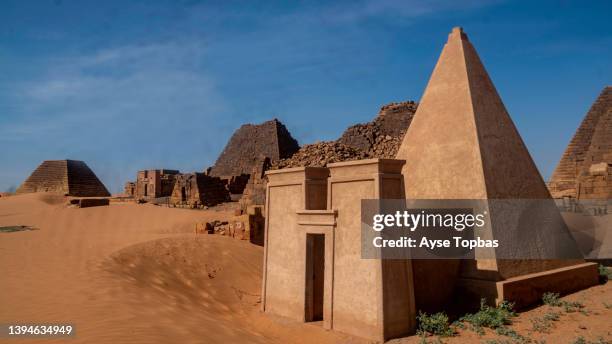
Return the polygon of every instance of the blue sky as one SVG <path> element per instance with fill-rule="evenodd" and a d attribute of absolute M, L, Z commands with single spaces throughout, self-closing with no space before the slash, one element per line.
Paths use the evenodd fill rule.
<path fill-rule="evenodd" d="M 246 122 L 256 123 L 276 117 L 283 121 L 300 144 L 337 138 L 348 125 L 370 120 L 385 102 L 419 100 L 450 29 L 461 25 L 470 37 L 544 177 L 548 178 L 585 113 L 604 86 L 612 84 L 612 32 L 610 28 L 612 1 L 507 2 L 503 1 L 380 1 L 362 0 L 342 2 L 174 1 L 2 1 L 0 7 L 0 191 L 19 185 L 42 160 L 72 158 L 86 161 L 113 193 L 119 191 L 126 180 L 133 179 L 138 168 L 172 168 L 187 172 L 203 169 L 213 163 L 234 130 Z"/>

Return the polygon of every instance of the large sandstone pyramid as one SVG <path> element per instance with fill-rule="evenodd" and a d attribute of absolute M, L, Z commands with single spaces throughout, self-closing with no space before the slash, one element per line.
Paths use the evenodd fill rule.
<path fill-rule="evenodd" d="M 572 265 L 581 260 L 554 260 L 546 259 L 563 253 L 564 257 L 575 258 L 581 257 L 576 245 L 552 200 L 544 182 L 485 69 L 476 51 L 461 28 L 453 28 L 433 72 L 415 115 L 396 157 L 407 161 L 402 170 L 407 199 L 450 200 L 478 200 L 487 207 L 487 228 L 478 234 L 489 239 L 500 239 L 500 247 L 495 249 L 477 250 L 476 259 L 462 262 L 455 260 L 413 260 L 413 266 L 416 284 L 415 291 L 419 305 L 441 305 L 450 298 L 456 284 L 466 286 L 481 297 L 486 295 L 499 300 L 508 296 L 507 286 L 498 282 L 517 277 Z M 505 208 L 525 204 L 539 207 L 519 212 Z M 532 302 L 527 296 L 519 301 Z M 538 296 L 534 291 L 530 298 Z M 529 292 L 531 287 L 523 287 Z"/>
<path fill-rule="evenodd" d="M 567 196 L 579 199 L 612 199 L 612 86 L 605 87 L 584 118 L 564 153 L 549 182 L 549 188 L 554 198 L 561 198 Z"/>
<path fill-rule="evenodd" d="M 93 172 L 83 161 L 71 160 L 49 160 L 43 162 L 27 179 L 17 190 L 17 193 L 48 192 L 53 192 L 60 193 L 71 196 L 88 197 L 102 197 L 111 196 L 106 188 Z"/>
<path fill-rule="evenodd" d="M 248 124 L 243 125 L 235 132 L 218 158 L 215 164 L 210 171 L 210 175 L 219 177 L 246 174 L 250 174 L 255 167 L 267 157 L 271 163 L 276 163 L 278 160 L 290 157 L 299 150 L 299 146 L 297 142 L 291 135 L 285 126 L 279 120 L 274 119 L 258 125 Z"/>

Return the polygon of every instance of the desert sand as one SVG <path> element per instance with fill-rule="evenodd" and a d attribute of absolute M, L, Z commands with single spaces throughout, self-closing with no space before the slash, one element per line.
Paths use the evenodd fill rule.
<path fill-rule="evenodd" d="M 259 312 L 263 248 L 240 240 L 214 235 L 194 235 L 194 222 L 227 218 L 231 212 L 163 208 L 151 205 L 122 204 L 84 209 L 66 208 L 64 198 L 45 194 L 28 194 L 0 199 L 0 226 L 21 224 L 32 226 L 38 230 L 0 233 L 0 323 L 72 323 L 76 329 L 76 337 L 68 339 L 70 343 L 193 343 L 230 342 L 332 342 L 342 339 L 341 335 L 324 331 L 320 326 L 292 324 L 272 319 Z M 15 339 L 14 342 L 67 342 L 63 339 Z"/>
<path fill-rule="evenodd" d="M 75 326 L 76 334 L 73 338 L 35 339 L 12 339 L 14 343 L 262 343 L 364 343 L 363 340 L 323 329 L 319 323 L 302 324 L 262 314 L 259 310 L 263 248 L 244 241 L 216 235 L 195 235 L 193 229 L 196 222 L 231 218 L 230 211 L 201 211 L 124 203 L 113 203 L 109 206 L 80 209 L 65 207 L 66 199 L 48 194 L 27 194 L 0 198 L 0 226 L 26 225 L 37 229 L 0 234 L 0 323 L 69 323 Z M 611 338 L 612 311 L 603 304 L 612 305 L 612 282 L 571 295 L 566 299 L 583 301 L 590 314 L 574 313 L 563 315 L 549 334 L 529 333 L 530 318 L 546 311 L 543 306 L 521 314 L 513 327 L 521 334 L 555 343 L 570 342 L 580 335 L 590 339 Z M 444 342 L 481 342 L 494 336 L 490 334 L 483 337 L 467 331 Z M 418 342 L 421 338 L 414 336 L 397 342 Z"/>

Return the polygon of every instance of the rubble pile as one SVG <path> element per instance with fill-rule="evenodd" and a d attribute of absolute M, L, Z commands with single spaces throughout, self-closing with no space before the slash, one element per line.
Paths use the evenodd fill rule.
<path fill-rule="evenodd" d="M 305 145 L 290 158 L 281 160 L 272 167 L 276 169 L 305 166 L 325 166 L 330 163 L 353 160 L 358 160 L 367 158 L 369 156 L 363 151 L 335 141 L 326 141 Z"/>
<path fill-rule="evenodd" d="M 393 158 L 398 150 L 404 135 L 411 122 L 417 107 L 416 103 L 412 101 L 406 101 L 408 102 L 392 103 L 382 106 L 379 112 L 373 121 L 367 123 L 357 124 L 347 128 L 343 134 L 337 141 L 341 143 L 361 150 L 367 153 L 370 158 Z"/>
<path fill-rule="evenodd" d="M 281 160 L 273 165 L 274 169 L 305 166 L 325 166 L 329 163 L 372 158 L 394 158 L 402 142 L 404 136 L 417 108 L 417 104 L 413 100 L 399 103 L 392 103 L 382 106 L 379 112 L 373 121 L 354 125 L 346 129 L 342 136 L 336 141 L 321 142 L 304 146 L 291 157 Z"/>
<path fill-rule="evenodd" d="M 367 152 L 368 157 L 373 158 L 388 158 L 393 159 L 396 155 L 402 142 L 403 138 L 405 134 L 405 131 L 401 131 L 397 136 L 383 135 L 385 136 L 377 136 L 374 142 L 370 148 Z"/>
<path fill-rule="evenodd" d="M 238 215 L 227 221 L 216 220 L 209 222 L 197 222 L 195 225 L 195 234 L 215 234 L 230 237 L 241 240 L 248 240 L 254 245 L 264 246 L 265 219 L 263 216 L 263 206 L 257 205 L 248 207 L 245 214 Z"/>

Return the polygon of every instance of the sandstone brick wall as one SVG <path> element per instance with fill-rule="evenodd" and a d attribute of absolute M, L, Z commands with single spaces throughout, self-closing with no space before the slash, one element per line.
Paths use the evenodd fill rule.
<path fill-rule="evenodd" d="M 240 200 L 240 207 L 244 212 L 250 205 L 265 205 L 266 185 L 266 181 L 264 177 L 265 172 L 271 167 L 270 159 L 264 158 L 252 170 L 244 191 L 242 198 Z"/>
<path fill-rule="evenodd" d="M 240 127 L 233 135 L 214 165 L 210 170 L 209 175 L 218 177 L 227 176 L 237 176 L 243 174 L 250 174 L 252 170 L 262 158 L 269 158 L 271 162 L 275 162 L 281 159 L 289 157 L 299 149 L 299 145 L 286 128 L 279 120 L 274 119 L 258 125 L 246 124 Z"/>
<path fill-rule="evenodd" d="M 138 171 L 136 181 L 134 182 L 135 186 L 133 197 L 148 199 L 164 197 L 168 197 L 172 194 L 175 184 L 175 178 L 180 173 L 178 170 L 160 169 L 154 169 L 150 170 L 144 170 Z"/>
<path fill-rule="evenodd" d="M 213 206 L 220 203 L 229 201 L 230 197 L 224 182 L 219 178 L 196 172 L 197 173 L 182 174 L 176 176 L 176 182 L 170 198 L 170 204 L 198 208 L 204 206 Z"/>
<path fill-rule="evenodd" d="M 56 192 L 72 196 L 91 197 L 102 197 L 111 196 L 106 188 L 93 172 L 83 161 L 69 160 L 49 160 L 42 163 L 28 178 L 18 189 L 16 193 L 47 192 Z"/>
<path fill-rule="evenodd" d="M 16 191 L 16 193 L 49 192 L 54 192 L 68 194 L 67 168 L 67 164 L 66 160 L 57 160 L 53 161 L 45 161 L 40 165 L 37 168 Z"/>
<path fill-rule="evenodd" d="M 607 86 L 601 93 L 585 117 L 564 153 L 548 184 L 549 189 L 553 197 L 558 198 L 566 196 L 577 198 L 610 198 L 612 193 L 612 169 L 606 166 L 612 166 L 612 87 Z M 600 164 L 607 165 L 602 168 L 606 172 L 596 172 L 591 167 Z"/>
<path fill-rule="evenodd" d="M 124 186 L 124 194 L 131 197 L 134 197 L 136 189 L 136 183 L 134 182 L 126 182 Z"/>

